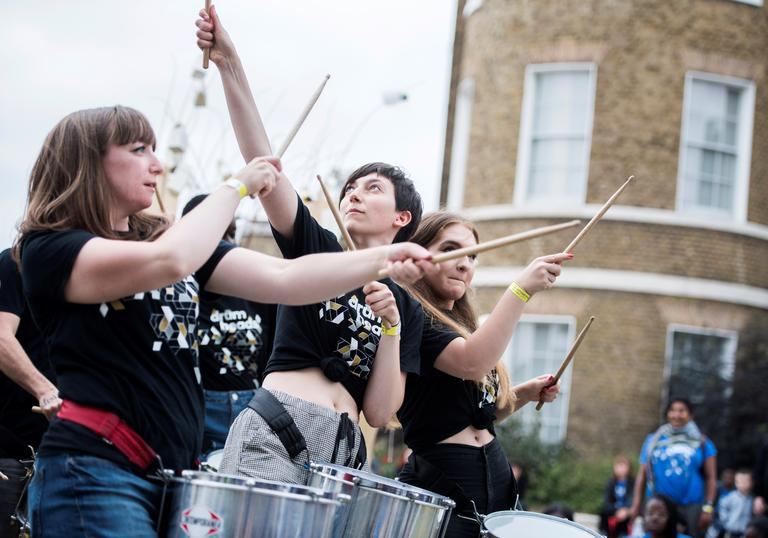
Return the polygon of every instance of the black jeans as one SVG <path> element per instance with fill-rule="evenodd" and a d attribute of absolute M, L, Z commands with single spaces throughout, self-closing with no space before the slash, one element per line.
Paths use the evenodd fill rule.
<path fill-rule="evenodd" d="M 438 444 L 420 451 L 418 455 L 442 472 L 445 478 L 459 486 L 464 496 L 473 501 L 478 512 L 483 515 L 498 511 L 512 509 L 515 503 L 516 487 L 509 463 L 498 439 L 494 440 L 482 447 L 457 444 Z M 478 538 L 480 528 L 470 508 L 462 511 L 455 510 L 452 514 L 445 538 Z M 414 472 L 413 460 L 409 459 L 398 478 L 405 483 L 432 490 L 436 493 L 450 496 L 450 491 L 436 491 L 433 484 L 425 484 Z M 460 515 L 473 519 L 473 521 L 459 517 Z"/>

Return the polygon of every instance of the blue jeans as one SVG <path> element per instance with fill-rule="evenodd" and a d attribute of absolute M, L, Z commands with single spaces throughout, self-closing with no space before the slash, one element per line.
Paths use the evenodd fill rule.
<path fill-rule="evenodd" d="M 91 538 L 144 538 L 157 536 L 156 526 L 162 494 L 162 486 L 140 477 L 123 467 L 103 458 L 76 454 L 62 454 L 53 456 L 39 456 L 36 461 L 34 477 L 29 489 L 29 511 L 32 537 Z"/>
<path fill-rule="evenodd" d="M 205 425 L 203 443 L 203 457 L 215 450 L 223 449 L 232 423 L 242 410 L 246 408 L 255 393 L 255 389 L 242 391 L 204 391 L 205 401 Z"/>

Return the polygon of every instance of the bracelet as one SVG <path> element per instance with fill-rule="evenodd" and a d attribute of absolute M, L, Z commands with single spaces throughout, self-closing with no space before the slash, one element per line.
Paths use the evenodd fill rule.
<path fill-rule="evenodd" d="M 513 281 L 509 286 L 508 289 L 514 294 L 522 301 L 527 304 L 530 298 L 530 294 L 524 289 L 520 285 Z"/>
<path fill-rule="evenodd" d="M 707 503 L 707 504 L 702 505 L 701 509 L 703 513 L 711 514 L 714 512 L 714 508 L 712 504 Z"/>
<path fill-rule="evenodd" d="M 248 189 L 246 185 L 241 181 L 234 177 L 232 177 L 224 181 L 223 185 L 234 189 L 239 195 L 240 199 L 242 199 L 248 195 Z"/>
<path fill-rule="evenodd" d="M 401 334 L 401 325 L 400 321 L 394 325 L 389 325 L 386 321 L 382 321 L 382 334 L 388 336 L 397 336 Z"/>

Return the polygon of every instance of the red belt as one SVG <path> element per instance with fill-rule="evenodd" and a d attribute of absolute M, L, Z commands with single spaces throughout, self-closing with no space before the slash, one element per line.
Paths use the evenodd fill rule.
<path fill-rule="evenodd" d="M 143 470 L 147 470 L 158 461 L 157 453 L 132 429 L 115 414 L 95 408 L 83 406 L 68 400 L 63 400 L 62 405 L 57 414 L 57 418 L 65 420 L 84 426 L 110 443 L 117 449 L 133 464 Z"/>

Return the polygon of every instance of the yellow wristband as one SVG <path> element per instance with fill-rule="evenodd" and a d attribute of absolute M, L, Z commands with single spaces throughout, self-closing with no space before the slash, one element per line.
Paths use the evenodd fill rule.
<path fill-rule="evenodd" d="M 226 180 L 223 185 L 233 188 L 239 195 L 241 199 L 245 197 L 249 194 L 247 187 L 243 182 L 236 178 L 233 177 Z"/>
<path fill-rule="evenodd" d="M 382 322 L 382 334 L 389 336 L 396 336 L 400 335 L 401 331 L 401 326 L 400 322 L 393 326 L 389 326 L 387 322 Z"/>
<path fill-rule="evenodd" d="M 701 507 L 702 512 L 709 514 L 711 514 L 714 512 L 714 508 L 712 504 L 707 503 L 707 504 L 702 505 L 702 509 Z"/>
<path fill-rule="evenodd" d="M 510 285 L 508 289 L 513 293 L 521 300 L 526 303 L 530 300 L 530 294 L 515 282 L 513 281 Z"/>

